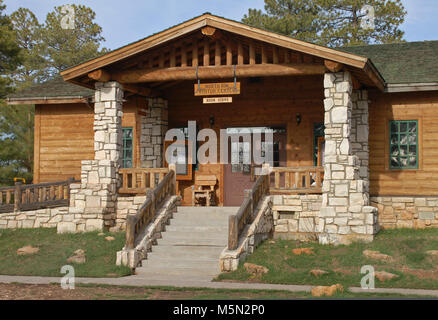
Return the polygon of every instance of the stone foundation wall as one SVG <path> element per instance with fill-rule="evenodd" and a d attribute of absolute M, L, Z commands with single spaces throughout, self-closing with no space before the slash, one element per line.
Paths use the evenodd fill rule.
<path fill-rule="evenodd" d="M 272 209 L 273 213 L 274 229 L 274 237 L 284 239 L 308 239 L 313 237 L 317 231 L 319 220 L 319 214 L 322 202 L 322 195 L 272 195 L 273 206 Z"/>
<path fill-rule="evenodd" d="M 387 229 L 400 228 L 409 228 L 420 229 L 434 227 L 438 227 L 438 197 L 411 197 L 389 196 L 380 196 L 378 197 L 371 197 L 371 205 L 379 209 L 378 222 L 381 228 Z"/>
<path fill-rule="evenodd" d="M 49 208 L 30 211 L 22 211 L 8 213 L 4 213 L 0 214 L 0 229 L 30 228 L 56 228 L 59 222 L 65 218 L 65 215 L 68 211 L 68 207 L 59 207 L 57 208 Z"/>
<path fill-rule="evenodd" d="M 113 232 L 126 231 L 126 219 L 128 215 L 135 215 L 140 207 L 146 200 L 146 195 L 144 196 L 131 196 L 125 197 L 119 196 L 117 201 L 116 210 L 116 222 L 115 226 L 109 230 Z"/>

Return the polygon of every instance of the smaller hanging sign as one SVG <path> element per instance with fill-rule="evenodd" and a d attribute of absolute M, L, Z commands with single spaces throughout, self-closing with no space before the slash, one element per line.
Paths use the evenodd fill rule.
<path fill-rule="evenodd" d="M 203 103 L 206 104 L 224 103 L 232 103 L 232 97 L 212 97 L 210 98 L 203 98 Z"/>
<path fill-rule="evenodd" d="M 223 95 L 227 95 L 240 94 L 240 82 L 230 82 L 226 83 L 208 83 L 194 84 L 194 96 L 200 96 Z"/>

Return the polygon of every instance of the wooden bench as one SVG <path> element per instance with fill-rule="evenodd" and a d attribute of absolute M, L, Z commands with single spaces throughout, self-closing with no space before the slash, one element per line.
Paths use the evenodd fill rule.
<path fill-rule="evenodd" d="M 215 202 L 215 187 L 217 183 L 217 179 L 215 175 L 197 175 L 195 179 L 195 184 L 192 190 L 192 206 L 199 205 L 201 199 L 205 199 L 205 206 L 209 206 Z"/>

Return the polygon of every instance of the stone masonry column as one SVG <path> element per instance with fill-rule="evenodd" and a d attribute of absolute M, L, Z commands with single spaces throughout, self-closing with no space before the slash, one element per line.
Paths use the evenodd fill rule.
<path fill-rule="evenodd" d="M 325 157 L 322 207 L 320 211 L 318 228 L 320 243 L 349 243 L 355 240 L 372 241 L 374 235 L 377 231 L 377 212 L 376 208 L 369 206 L 368 133 L 368 104 L 366 91 L 353 92 L 351 74 L 348 72 L 326 73 L 324 79 L 325 98 L 324 102 L 325 114 Z"/>
<path fill-rule="evenodd" d="M 145 168 L 158 168 L 163 166 L 164 152 L 164 140 L 166 132 L 168 129 L 168 102 L 161 98 L 152 98 L 148 100 L 148 107 L 146 111 L 146 116 L 142 116 L 141 121 L 141 136 L 140 140 L 141 156 L 141 165 Z"/>
<path fill-rule="evenodd" d="M 72 185 L 69 213 L 74 216 L 73 221 L 69 221 L 58 227 L 58 232 L 69 232 L 90 231 L 108 229 L 114 226 L 116 217 L 117 190 L 120 185 L 120 180 L 118 176 L 118 171 L 120 167 L 122 144 L 122 132 L 121 121 L 122 117 L 123 91 L 121 85 L 115 81 L 105 83 L 96 83 L 94 114 L 94 142 L 95 160 L 82 160 L 81 173 L 81 185 Z"/>

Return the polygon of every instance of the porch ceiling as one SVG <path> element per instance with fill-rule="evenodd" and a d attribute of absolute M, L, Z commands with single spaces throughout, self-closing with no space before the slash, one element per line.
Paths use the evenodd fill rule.
<path fill-rule="evenodd" d="M 383 90 L 384 81 L 372 64 L 367 58 L 308 43 L 225 19 L 207 13 L 203 15 L 92 60 L 66 70 L 61 73 L 64 80 L 94 89 L 95 81 L 118 81 L 124 85 L 125 90 L 144 96 L 157 95 L 154 88 L 159 83 L 174 81 L 202 79 L 223 79 L 235 76 L 239 78 L 267 76 L 293 76 L 323 74 L 328 71 L 351 70 L 358 86 L 377 87 Z"/>

